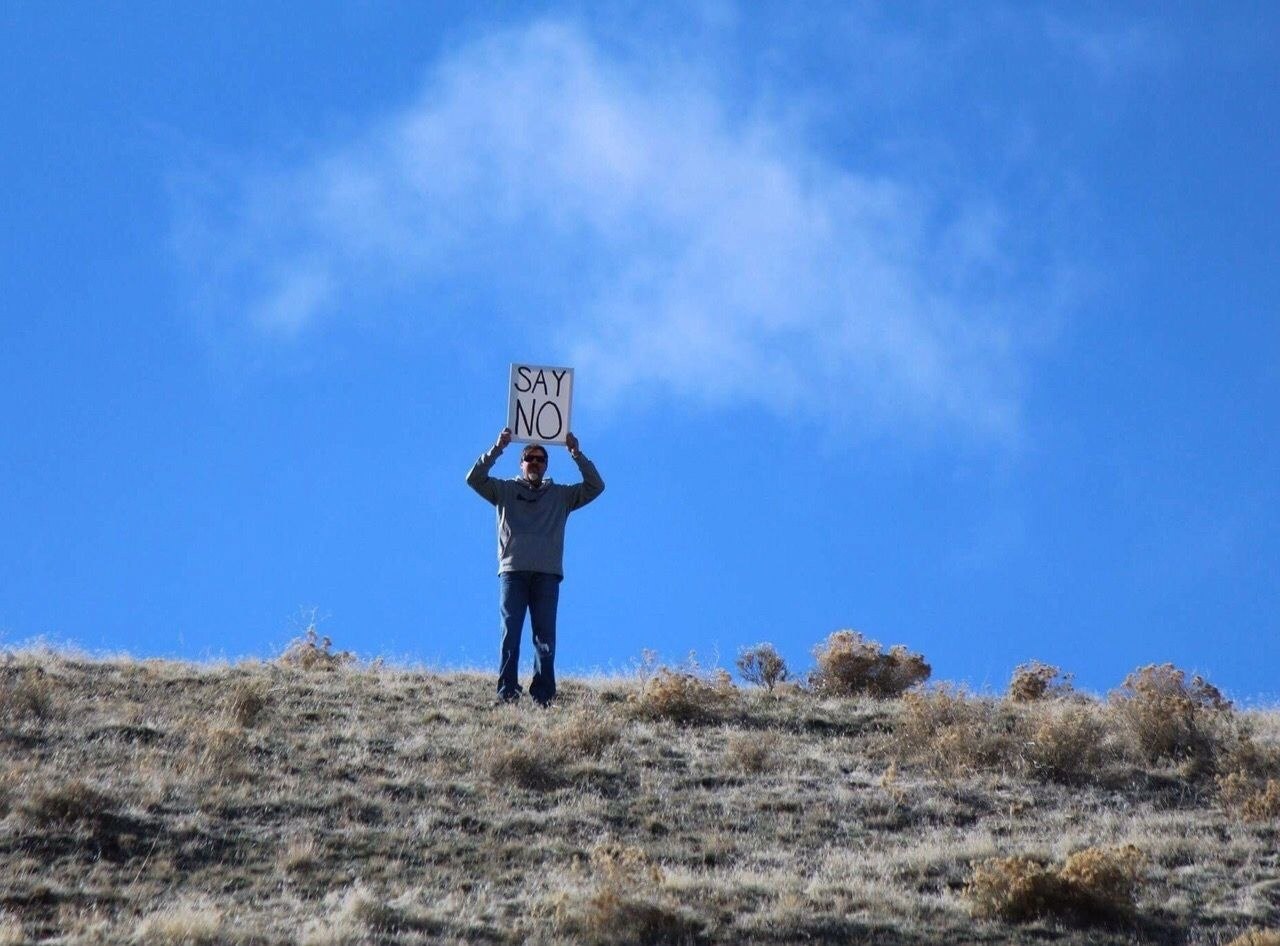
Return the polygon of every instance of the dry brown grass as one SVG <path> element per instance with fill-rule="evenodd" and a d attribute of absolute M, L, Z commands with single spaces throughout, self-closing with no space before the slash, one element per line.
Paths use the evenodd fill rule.
<path fill-rule="evenodd" d="M 1241 770 L 1220 776 L 1216 780 L 1219 796 L 1224 809 L 1246 821 L 1255 822 L 1280 821 L 1280 779 L 1270 778 L 1264 780 L 1253 777 Z"/>
<path fill-rule="evenodd" d="M 810 676 L 810 687 L 819 694 L 833 696 L 869 696 L 877 698 L 894 698 L 929 678 L 932 670 L 920 654 L 911 653 L 904 645 L 896 645 L 884 653 L 880 644 L 853 630 L 841 630 L 833 633 L 813 651 L 817 666 Z"/>
<path fill-rule="evenodd" d="M 980 927 L 983 942 L 1051 940 L 1068 946 L 1166 941 L 1171 930 L 1189 944 L 1224 942 L 1273 917 L 1275 822 L 1244 820 L 1249 798 L 1266 805 L 1269 778 L 1280 780 L 1280 716 L 1273 712 L 1223 710 L 1209 765 L 1221 780 L 1189 777 L 1179 758 L 1147 759 L 1114 702 L 1073 698 L 1017 702 L 938 687 L 896 700 L 816 694 L 792 686 L 738 690 L 713 673 L 656 670 L 634 678 L 561 681 L 561 700 L 552 708 L 493 706 L 491 676 L 359 664 L 308 671 L 274 661 L 227 665 L 105 659 L 41 652 L 6 655 L 7 680 L 43 681 L 49 711 L 0 717 L 0 942 L 323 944 L 646 942 L 741 944 L 973 941 L 972 866 L 1027 854 L 1076 905 L 1013 924 L 997 918 Z M 1089 901 L 1080 891 L 1120 891 L 1125 874 L 1106 874 L 1116 862 L 1067 855 L 1135 845 L 1149 857 L 1133 896 Z M 1117 917 L 1112 925 L 1070 926 L 1090 913 Z"/>
<path fill-rule="evenodd" d="M 1226 946 L 1280 946 L 1280 930 L 1268 929 L 1250 929 L 1229 942 Z"/>
<path fill-rule="evenodd" d="M 135 935 L 135 941 L 146 946 L 205 946 L 229 941 L 223 916 L 215 904 L 208 900 L 198 899 L 194 900 L 181 900 L 165 904 L 143 918 L 138 925 Z"/>
<path fill-rule="evenodd" d="M 1016 767 L 1019 759 L 1020 743 L 1015 717 L 994 700 L 975 697 L 956 687 L 942 685 L 922 692 L 905 694 L 895 730 L 894 752 L 901 761 L 924 765 L 939 773 L 956 775 L 983 769 L 1008 769 Z"/>
<path fill-rule="evenodd" d="M 554 914 L 559 930 L 576 941 L 597 944 L 618 944 L 622 946 L 650 946 L 654 944 L 691 944 L 697 941 L 702 927 L 697 918 L 682 908 L 672 895 L 662 889 L 666 874 L 642 848 L 614 842 L 598 843 L 591 851 L 588 860 L 592 882 L 583 894 L 555 897 Z"/>
<path fill-rule="evenodd" d="M 1020 725 L 1022 754 L 1032 773 L 1041 778 L 1068 784 L 1095 781 L 1123 756 L 1123 747 L 1106 707 L 1091 701 L 1038 703 L 1023 710 Z"/>
<path fill-rule="evenodd" d="M 42 667 L 29 666 L 0 666 L 0 718 L 17 722 L 44 719 L 52 714 L 56 705 L 53 682 Z"/>

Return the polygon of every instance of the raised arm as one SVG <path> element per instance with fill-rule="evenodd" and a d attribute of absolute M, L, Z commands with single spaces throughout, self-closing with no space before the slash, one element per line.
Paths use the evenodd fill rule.
<path fill-rule="evenodd" d="M 488 475 L 491 468 L 510 442 L 513 434 L 509 428 L 504 428 L 491 448 L 480 456 L 467 475 L 466 483 L 481 496 L 492 504 L 496 504 L 499 498 L 500 481 Z"/>
<path fill-rule="evenodd" d="M 578 467 L 583 477 L 583 481 L 570 487 L 568 507 L 571 511 L 586 505 L 599 496 L 605 490 L 605 484 L 594 464 L 580 451 L 578 439 L 571 432 L 566 435 L 566 445 L 571 457 Z"/>

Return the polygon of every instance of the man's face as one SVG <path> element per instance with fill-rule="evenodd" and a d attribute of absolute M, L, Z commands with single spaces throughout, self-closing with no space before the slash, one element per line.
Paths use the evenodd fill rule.
<path fill-rule="evenodd" d="M 525 478 L 536 485 L 540 483 L 546 470 L 547 462 L 547 455 L 545 451 L 537 449 L 528 451 L 524 456 L 521 463 L 522 474 Z"/>

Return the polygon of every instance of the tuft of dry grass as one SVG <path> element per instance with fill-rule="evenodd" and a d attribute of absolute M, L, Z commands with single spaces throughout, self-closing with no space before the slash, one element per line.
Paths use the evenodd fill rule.
<path fill-rule="evenodd" d="M 590 852 L 589 861 L 594 883 L 586 894 L 576 898 L 562 895 L 555 901 L 555 921 L 561 932 L 579 942 L 625 946 L 650 946 L 654 944 L 691 944 L 696 943 L 704 923 L 679 905 L 662 887 L 666 874 L 640 847 L 609 841 L 597 844 Z"/>
<path fill-rule="evenodd" d="M 437 933 L 441 927 L 440 921 L 419 903 L 416 891 L 408 890 L 396 897 L 388 897 L 361 880 L 344 890 L 331 891 L 325 898 L 326 915 L 311 922 L 303 929 L 301 939 L 302 946 L 343 946 L 382 941 L 408 934 L 418 942 L 422 935 Z"/>
<path fill-rule="evenodd" d="M 1024 708 L 1020 727 L 1024 735 L 1020 740 L 1023 756 L 1033 774 L 1046 780 L 1070 784 L 1092 782 L 1110 765 L 1121 757 L 1122 752 L 1105 708 L 1092 701 L 1067 703 L 1052 701 L 1036 703 Z"/>
<path fill-rule="evenodd" d="M 0 946 L 19 946 L 29 941 L 18 918 L 0 908 Z"/>
<path fill-rule="evenodd" d="M 223 943 L 229 940 L 223 915 L 213 903 L 203 899 L 191 899 L 165 904 L 142 918 L 135 931 L 134 940 L 143 946 L 205 946 L 209 944 Z"/>
<path fill-rule="evenodd" d="M 869 696 L 877 698 L 894 698 L 929 678 L 932 670 L 921 654 L 912 653 L 903 645 L 895 645 L 886 654 L 878 642 L 866 639 L 861 633 L 851 630 L 840 630 L 833 633 L 813 651 L 817 666 L 810 676 L 810 687 L 821 696 Z"/>
<path fill-rule="evenodd" d="M 0 670 L 0 719 L 11 721 L 43 720 L 54 713 L 56 705 L 53 682 L 50 675 L 41 667 L 31 666 L 2 666 Z"/>
<path fill-rule="evenodd" d="M 1146 857 L 1133 844 L 1113 847 L 1091 847 L 1072 853 L 1061 867 L 1053 867 L 1027 857 L 991 858 L 976 864 L 964 892 L 977 916 L 1019 922 L 1045 917 L 1053 917 L 1081 923 L 1108 923 L 1131 918 L 1134 912 L 1137 891 Z"/>
<path fill-rule="evenodd" d="M 1270 929 L 1250 929 L 1231 941 L 1225 946 L 1280 946 L 1280 930 Z"/>
<path fill-rule="evenodd" d="M 598 758 L 619 741 L 622 731 L 621 722 L 597 707 L 584 706 L 575 709 L 560 717 L 549 732 L 550 741 L 561 753 L 570 759 L 584 757 Z"/>
<path fill-rule="evenodd" d="M 558 709 L 544 717 L 546 723 L 532 728 L 500 728 L 488 734 L 480 750 L 480 763 L 493 781 L 539 791 L 551 791 L 571 782 L 574 767 L 585 760 L 598 759 L 620 740 L 622 728 L 619 721 L 589 707 L 579 707 L 568 711 Z"/>
<path fill-rule="evenodd" d="M 79 825 L 95 825 L 118 811 L 120 807 L 119 800 L 103 789 L 80 778 L 71 778 L 64 781 L 33 786 L 18 805 L 18 812 L 28 824 L 35 826 L 73 827 Z"/>
<path fill-rule="evenodd" d="M 771 731 L 763 732 L 743 732 L 730 735 L 725 742 L 724 759 L 726 767 L 732 770 L 753 774 L 757 774 L 773 768 L 779 760 L 781 739 L 778 733 Z"/>
<path fill-rule="evenodd" d="M 242 727 L 252 727 L 260 721 L 269 705 L 269 694 L 267 686 L 260 680 L 241 680 L 234 685 L 227 697 L 224 709 L 224 717 L 235 725 Z"/>
<path fill-rule="evenodd" d="M 535 731 L 514 737 L 500 732 L 491 737 L 481 754 L 482 765 L 494 781 L 540 791 L 554 790 L 568 782 L 564 769 L 568 760 L 565 751 L 542 732 Z"/>
<path fill-rule="evenodd" d="M 956 775 L 983 769 L 1002 769 L 1016 767 L 1020 748 L 1014 717 L 1004 713 L 998 702 L 969 695 L 962 689 L 945 684 L 920 692 L 906 694 L 902 700 L 902 710 L 895 722 L 893 752 L 900 761 L 921 764 L 940 774 Z"/>

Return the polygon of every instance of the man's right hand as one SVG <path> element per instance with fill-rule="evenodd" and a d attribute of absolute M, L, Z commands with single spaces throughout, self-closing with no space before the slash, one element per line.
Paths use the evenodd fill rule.
<path fill-rule="evenodd" d="M 500 451 L 504 449 L 511 442 L 512 436 L 512 432 L 510 428 L 504 428 L 500 433 L 495 444 L 495 448 Z"/>

